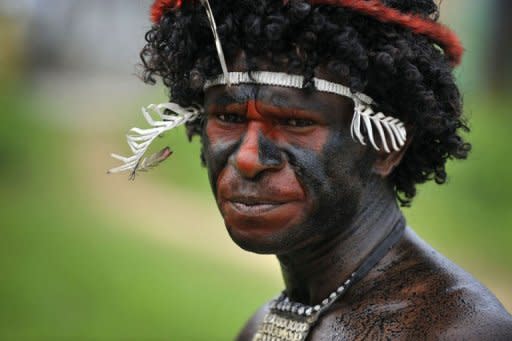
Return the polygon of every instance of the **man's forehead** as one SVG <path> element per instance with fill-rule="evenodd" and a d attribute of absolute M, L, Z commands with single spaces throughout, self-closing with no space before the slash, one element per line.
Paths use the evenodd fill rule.
<path fill-rule="evenodd" d="M 275 107 L 306 110 L 323 114 L 336 115 L 348 115 L 351 117 L 353 110 L 353 102 L 350 98 L 333 94 L 320 92 L 313 89 L 299 89 L 256 84 L 240 84 L 242 85 L 224 86 L 218 86 L 208 89 L 205 93 L 205 107 L 207 111 L 212 107 L 224 107 L 234 103 L 243 104 L 252 101 L 261 102 Z"/>

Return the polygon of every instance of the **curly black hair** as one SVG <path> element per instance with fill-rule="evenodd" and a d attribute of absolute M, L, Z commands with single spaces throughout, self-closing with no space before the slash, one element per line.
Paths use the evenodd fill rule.
<path fill-rule="evenodd" d="M 341 79 L 346 79 L 351 90 L 366 93 L 379 103 L 378 110 L 389 113 L 405 122 L 413 138 L 403 159 L 390 176 L 397 198 L 402 205 L 408 206 L 416 193 L 416 185 L 432 179 L 440 185 L 448 179 L 445 167 L 447 159 L 465 159 L 472 146 L 463 140 L 459 132 L 470 131 L 462 116 L 462 99 L 452 73 L 452 67 L 440 48 L 427 37 L 415 34 L 405 28 L 395 24 L 384 23 L 345 8 L 323 5 L 312 6 L 305 0 L 239 0 L 210 0 L 227 61 L 243 50 L 247 57 L 249 69 L 253 70 L 257 58 L 264 57 L 294 73 L 305 75 L 305 88 L 312 88 L 313 69 L 319 65 L 326 65 L 329 71 Z M 144 82 L 154 84 L 158 76 L 169 89 L 172 100 L 182 105 L 202 103 L 204 94 L 202 88 L 206 78 L 222 73 L 204 9 L 194 1 L 184 1 L 183 7 L 179 11 L 169 10 L 146 34 L 147 43 L 141 52 Z M 407 13 L 413 13 L 437 21 L 438 7 L 433 0 L 382 0 L 386 5 Z M 201 133 L 201 121 L 197 121 L 188 126 L 190 135 Z"/>

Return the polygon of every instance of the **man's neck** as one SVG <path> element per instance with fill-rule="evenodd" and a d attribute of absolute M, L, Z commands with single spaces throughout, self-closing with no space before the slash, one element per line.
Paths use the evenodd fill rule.
<path fill-rule="evenodd" d="M 291 300 L 311 305 L 318 304 L 347 279 L 371 252 L 390 232 L 398 224 L 403 223 L 403 216 L 396 203 L 393 191 L 381 179 L 374 177 L 368 184 L 358 212 L 348 227 L 346 225 L 341 233 L 327 237 L 320 241 L 296 251 L 283 255 L 278 256 L 286 288 L 286 292 Z"/>

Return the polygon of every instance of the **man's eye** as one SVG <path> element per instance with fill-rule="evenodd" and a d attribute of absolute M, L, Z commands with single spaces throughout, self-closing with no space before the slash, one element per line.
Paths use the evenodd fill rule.
<path fill-rule="evenodd" d="M 220 113 L 215 116 L 220 120 L 220 121 L 228 123 L 245 123 L 246 120 L 244 116 L 236 114 L 224 113 Z"/>
<path fill-rule="evenodd" d="M 283 124 L 288 126 L 295 127 L 307 127 L 315 124 L 314 123 L 312 120 L 304 119 L 299 119 L 293 118 L 295 119 L 287 119 L 283 120 Z"/>

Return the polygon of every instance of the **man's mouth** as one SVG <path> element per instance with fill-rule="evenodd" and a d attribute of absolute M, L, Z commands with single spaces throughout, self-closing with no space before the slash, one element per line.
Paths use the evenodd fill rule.
<path fill-rule="evenodd" d="M 284 204 L 283 202 L 279 202 L 264 200 L 229 200 L 228 203 L 236 210 L 240 213 L 246 215 L 258 215 L 269 211 L 277 208 Z"/>
<path fill-rule="evenodd" d="M 272 229 L 280 226 L 284 226 L 288 222 L 299 216 L 303 207 L 303 202 L 300 200 L 294 200 L 291 198 L 276 198 L 274 199 L 250 197 L 244 197 L 240 198 L 233 198 L 225 199 L 221 205 L 221 210 L 225 219 L 230 222 L 233 227 L 243 227 L 252 229 L 258 227 L 266 229 Z"/>

